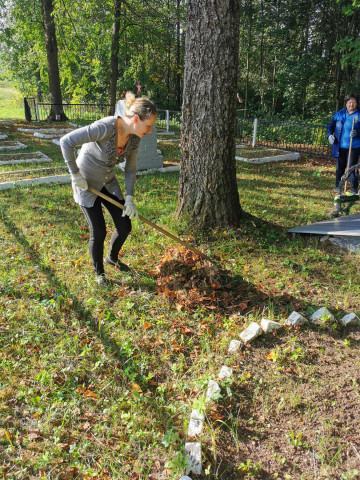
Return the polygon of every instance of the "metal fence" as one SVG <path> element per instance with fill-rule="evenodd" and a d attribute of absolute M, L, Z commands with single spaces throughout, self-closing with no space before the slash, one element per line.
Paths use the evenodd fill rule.
<path fill-rule="evenodd" d="M 114 109 L 114 105 L 106 104 L 98 104 L 93 103 L 89 104 L 62 104 L 63 111 L 69 120 L 76 123 L 78 122 L 83 123 L 91 122 L 107 116 L 111 108 Z M 48 119 L 50 113 L 51 107 L 56 105 L 49 103 L 37 103 L 37 121 L 44 121 Z"/>
<path fill-rule="evenodd" d="M 93 104 L 64 104 L 62 105 L 64 113 L 70 121 L 84 123 L 94 121 L 107 116 L 112 107 L 113 110 L 115 105 L 105 104 Z M 181 120 L 181 111 L 159 110 L 158 112 L 157 127 L 168 132 L 171 130 L 176 132 L 180 132 Z M 46 103 L 37 103 L 33 97 L 27 97 L 26 99 L 30 108 L 32 120 L 40 121 L 44 121 L 48 120 L 51 109 L 56 104 Z"/>
<path fill-rule="evenodd" d="M 178 133 L 180 132 L 181 124 L 181 111 L 162 110 L 158 110 L 157 128 L 164 129 L 168 132 L 171 131 Z"/>
<path fill-rule="evenodd" d="M 320 156 L 331 157 L 331 150 L 326 137 L 326 126 L 322 125 L 247 118 L 247 119 L 237 117 L 237 140 L 244 143 L 249 143 L 253 145 L 263 146 Z M 112 106 L 108 104 L 66 104 L 62 105 L 64 112 L 70 121 L 85 124 L 107 116 Z M 160 133 L 162 130 L 179 133 L 181 126 L 181 111 L 159 110 L 157 124 Z M 33 97 L 26 97 L 33 120 L 43 121 L 48 119 L 52 103 L 37 103 Z"/>
<path fill-rule="evenodd" d="M 298 123 L 258 119 L 243 119 L 237 118 L 237 135 L 240 141 L 246 143 L 250 143 L 253 145 L 264 146 L 314 155 L 329 157 L 331 156 L 331 148 L 326 137 L 326 125 L 322 125 L 303 123 Z"/>

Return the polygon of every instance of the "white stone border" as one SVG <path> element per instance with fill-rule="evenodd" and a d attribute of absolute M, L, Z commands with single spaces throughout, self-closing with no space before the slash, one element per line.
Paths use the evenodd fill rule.
<path fill-rule="evenodd" d="M 27 148 L 27 145 L 24 144 L 18 141 L 5 141 L 0 144 L 0 150 L 15 150 Z M 15 144 L 15 145 L 7 146 L 5 145 L 4 147 L 4 144 L 8 144 L 10 143 Z"/>
<path fill-rule="evenodd" d="M 31 133 L 36 134 L 34 133 L 54 134 L 52 133 L 59 134 L 64 134 L 74 130 L 73 128 L 58 128 L 60 129 L 54 128 L 41 128 L 37 129 L 33 128 L 26 128 L 20 127 L 16 129 L 21 132 L 27 133 Z"/>
<path fill-rule="evenodd" d="M 288 153 L 281 155 L 277 155 L 270 157 L 248 158 L 237 156 L 235 156 L 235 159 L 246 163 L 256 164 L 260 164 L 274 162 L 296 160 L 300 157 L 300 153 L 296 152 L 292 153 Z"/>
<path fill-rule="evenodd" d="M 0 140 L 4 140 L 8 138 L 8 135 L 6 134 L 0 134 Z"/>
<path fill-rule="evenodd" d="M 170 131 L 168 132 L 163 132 L 159 130 L 157 130 L 157 135 L 161 135 L 170 136 L 175 135 L 175 132 Z"/>
<path fill-rule="evenodd" d="M 179 165 L 173 166 L 157 168 L 145 170 L 141 170 L 136 172 L 136 175 L 146 175 L 158 172 L 162 173 L 173 172 L 179 172 L 180 170 L 180 166 Z"/>
<path fill-rule="evenodd" d="M 284 327 L 282 324 L 262 317 L 260 324 L 253 322 L 241 332 L 239 337 L 242 341 L 233 339 L 230 343 L 228 353 L 233 354 L 244 347 L 248 343 L 252 341 L 260 335 L 273 332 L 273 331 Z M 191 471 L 195 474 L 202 474 L 201 451 L 201 442 L 185 442 L 185 453 L 187 456 L 189 464 L 189 468 L 186 472 L 187 475 Z M 192 440 L 202 432 L 205 415 L 193 409 L 190 416 L 188 431 L 187 436 Z M 310 316 L 309 320 L 313 325 L 319 325 L 323 319 L 328 319 L 335 320 L 334 316 L 326 307 L 322 307 Z M 221 390 L 220 385 L 216 381 L 211 379 L 208 383 L 206 398 L 206 402 L 216 401 Z M 306 318 L 300 313 L 293 311 L 287 319 L 285 326 L 301 326 L 308 322 Z M 352 325 L 356 325 L 360 326 L 360 319 L 353 311 L 340 319 L 339 321 L 343 326 Z M 220 370 L 218 376 L 218 380 L 223 381 L 228 379 L 232 376 L 233 371 L 230 367 L 223 365 Z M 188 480 L 190 477 L 184 476 L 178 480 Z"/>
<path fill-rule="evenodd" d="M 9 189 L 13 188 L 17 186 L 26 186 L 44 184 L 66 184 L 71 182 L 70 175 L 51 175 L 51 176 L 28 179 L 19 180 L 4 182 L 0 183 L 0 191 Z"/>
<path fill-rule="evenodd" d="M 65 135 L 63 134 L 65 133 L 51 133 L 51 134 L 39 132 L 34 132 L 33 136 L 37 138 L 48 139 L 60 138 Z"/>
<path fill-rule="evenodd" d="M 0 154 L 0 166 L 3 165 L 15 164 L 28 163 L 39 163 L 52 162 L 52 159 L 43 153 L 39 151 L 40 152 L 20 153 L 19 152 L 18 156 L 23 155 L 31 156 L 32 155 L 37 155 L 37 157 L 22 159 L 17 157 L 16 159 L 2 160 L 1 157 L 9 156 L 13 154 Z"/>
<path fill-rule="evenodd" d="M 172 138 L 170 139 L 157 139 L 157 143 L 164 142 L 175 142 L 180 143 L 180 139 L 176 138 L 172 139 Z"/>

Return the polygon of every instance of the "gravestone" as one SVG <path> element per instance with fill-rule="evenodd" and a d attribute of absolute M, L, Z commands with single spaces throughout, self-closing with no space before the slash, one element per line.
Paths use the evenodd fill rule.
<path fill-rule="evenodd" d="M 151 133 L 146 135 L 141 139 L 138 152 L 137 163 L 137 170 L 144 170 L 158 168 L 163 168 L 163 159 L 162 155 L 159 155 L 157 151 L 157 139 L 156 126 L 154 126 Z"/>

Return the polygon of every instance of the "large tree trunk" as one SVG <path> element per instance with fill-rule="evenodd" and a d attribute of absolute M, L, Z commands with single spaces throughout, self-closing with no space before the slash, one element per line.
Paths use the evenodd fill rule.
<path fill-rule="evenodd" d="M 68 120 L 63 110 L 58 61 L 58 51 L 55 26 L 53 14 L 53 4 L 52 0 L 42 0 L 43 20 L 47 58 L 48 72 L 49 81 L 50 101 L 52 105 L 49 117 L 55 120 Z"/>
<path fill-rule="evenodd" d="M 181 168 L 178 204 L 176 214 L 189 213 L 201 229 L 215 226 L 238 226 L 240 222 L 241 210 L 236 179 L 235 150 L 236 120 L 236 95 L 239 35 L 239 0 L 189 0 L 187 8 L 185 66 L 181 142 Z"/>
<path fill-rule="evenodd" d="M 114 0 L 114 17 L 112 29 L 112 39 L 110 61 L 110 77 L 109 98 L 110 108 L 108 114 L 113 116 L 115 108 L 117 88 L 117 84 L 119 73 L 118 55 L 119 55 L 120 26 L 121 4 L 121 0 Z"/>

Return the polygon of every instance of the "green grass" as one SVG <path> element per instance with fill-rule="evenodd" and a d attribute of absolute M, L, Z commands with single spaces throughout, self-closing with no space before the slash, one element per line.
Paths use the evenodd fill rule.
<path fill-rule="evenodd" d="M 24 120 L 24 113 L 23 98 L 20 93 L 13 89 L 8 81 L 0 80 L 0 120 L 5 119 L 20 120 Z"/>
<path fill-rule="evenodd" d="M 139 176 L 136 188 L 136 200 L 141 214 L 213 255 L 230 271 L 234 279 L 242 279 L 248 286 L 242 295 L 249 308 L 231 304 L 229 310 L 208 309 L 201 303 L 194 311 L 172 303 L 158 293 L 152 273 L 173 242 L 142 223 L 133 222 L 133 231 L 122 252 L 123 260 L 133 268 L 134 274 L 123 274 L 108 268 L 107 272 L 113 284 L 109 290 L 99 290 L 96 286 L 87 249 L 88 233 L 85 219 L 73 201 L 70 186 L 37 186 L 0 192 L 0 236 L 2 244 L 0 263 L 0 474 L 9 480 L 30 478 L 129 479 L 178 479 L 183 473 L 187 422 L 194 402 L 201 405 L 208 379 L 216 376 L 222 364 L 234 367 L 235 379 L 223 385 L 219 406 L 210 410 L 202 437 L 205 464 L 212 479 L 261 478 L 267 460 L 259 458 L 262 449 L 251 452 L 251 444 L 271 436 L 270 425 L 281 421 L 282 410 L 297 425 L 287 424 L 280 433 L 286 447 L 273 450 L 278 466 L 276 471 L 268 466 L 270 478 L 301 478 L 292 466 L 299 462 L 313 435 L 318 453 L 317 465 L 335 479 L 351 470 L 344 456 L 334 454 L 346 445 L 327 424 L 325 416 L 315 435 L 309 419 L 307 436 L 302 433 L 300 420 L 307 422 L 320 402 L 314 392 L 326 392 L 330 381 L 317 370 L 310 338 L 326 351 L 336 344 L 340 364 L 349 356 L 355 364 L 359 343 L 353 331 L 343 331 L 331 325 L 326 329 L 303 334 L 290 330 L 258 343 L 239 357 L 229 359 L 227 353 L 229 341 L 237 337 L 246 324 L 263 316 L 283 322 L 294 308 L 304 313 L 325 305 L 339 317 L 351 311 L 359 312 L 359 259 L 313 237 L 290 237 L 286 231 L 290 227 L 323 219 L 325 211 L 331 209 L 334 168 L 330 161 L 305 158 L 298 162 L 254 166 L 237 162 L 237 174 L 242 207 L 248 213 L 238 230 L 220 229 L 207 234 L 195 231 L 186 219 L 173 220 L 177 200 L 178 173 Z M 55 166 L 63 165 L 60 150 L 50 142 L 17 132 L 14 126 L 2 130 L 10 137 L 27 143 L 30 151 L 40 150 L 53 158 Z M 309 393 L 304 405 L 295 395 L 299 377 Z M 176 150 L 164 143 L 159 145 L 168 162 Z M 242 458 L 237 455 L 248 440 L 249 449 Z M 302 472 L 312 475 L 313 471 L 304 464 Z M 329 418 L 336 418 L 336 411 L 328 410 Z M 287 373 L 287 368 L 296 369 L 297 375 Z M 247 441 L 242 433 L 246 431 L 252 432 Z M 354 396 L 358 389 L 356 380 L 352 390 Z"/>

